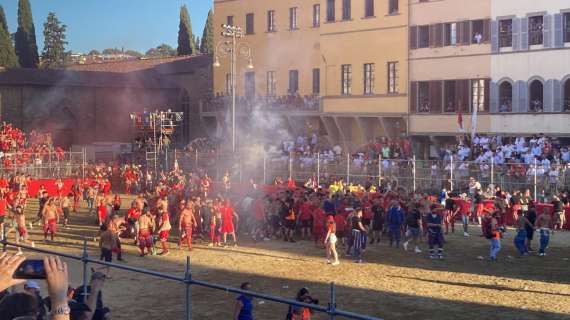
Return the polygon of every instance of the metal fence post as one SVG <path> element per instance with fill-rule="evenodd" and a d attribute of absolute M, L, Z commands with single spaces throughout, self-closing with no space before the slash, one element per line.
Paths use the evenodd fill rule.
<path fill-rule="evenodd" d="M 82 178 L 85 179 L 85 174 L 86 158 L 86 149 L 84 146 L 82 149 Z"/>
<path fill-rule="evenodd" d="M 491 157 L 491 171 L 490 184 L 494 186 L 494 157 Z"/>
<path fill-rule="evenodd" d="M 188 320 L 192 319 L 191 297 L 191 286 L 192 278 L 190 266 L 190 258 L 191 257 L 187 256 L 186 263 L 185 279 L 186 289 L 186 302 L 185 300 L 186 308 L 186 319 Z"/>
<path fill-rule="evenodd" d="M 196 148 L 195 157 L 195 167 L 197 171 L 198 165 L 198 151 Z"/>
<path fill-rule="evenodd" d="M 451 155 L 450 160 L 450 191 L 453 191 L 453 186 L 454 188 L 453 181 L 453 168 L 454 170 L 453 164 L 454 166 L 453 159 L 453 155 Z"/>
<path fill-rule="evenodd" d="M 412 165 L 413 183 L 413 192 L 417 191 L 416 190 L 416 157 L 414 154 L 412 161 Z"/>
<path fill-rule="evenodd" d="M 88 257 L 87 244 L 87 240 L 88 239 L 84 238 L 83 245 L 82 264 L 83 262 L 83 294 L 82 292 L 83 298 L 83 302 L 86 302 L 87 296 L 88 295 L 87 290 L 87 285 L 88 279 L 87 281 L 88 275 L 87 277 Z"/>
<path fill-rule="evenodd" d="M 292 152 L 290 152 L 289 155 L 289 180 L 292 180 L 292 165 L 293 161 L 292 156 Z"/>
<path fill-rule="evenodd" d="M 537 161 L 535 157 L 534 162 L 534 201 L 537 201 L 537 167 Z"/>
<path fill-rule="evenodd" d="M 346 183 L 347 185 L 350 184 L 350 154 L 347 154 L 347 172 Z"/>
<path fill-rule="evenodd" d="M 335 284 L 336 283 L 332 282 L 330 284 L 330 292 L 329 311 L 330 319 L 333 320 L 336 318 L 336 291 Z"/>
<path fill-rule="evenodd" d="M 266 179 L 267 175 L 266 170 L 267 170 L 266 163 L 266 154 L 264 151 L 263 156 L 263 184 L 266 184 Z"/>
<path fill-rule="evenodd" d="M 317 187 L 320 187 L 320 153 L 317 153 Z"/>
<path fill-rule="evenodd" d="M 378 156 L 378 190 L 376 191 L 380 192 L 381 185 L 382 179 L 382 156 L 380 153 Z"/>

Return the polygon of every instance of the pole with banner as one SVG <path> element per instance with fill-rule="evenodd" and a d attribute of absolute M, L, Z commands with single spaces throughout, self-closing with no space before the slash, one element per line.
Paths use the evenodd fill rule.
<path fill-rule="evenodd" d="M 413 181 L 413 192 L 416 192 L 416 157 L 414 154 L 412 161 L 412 165 Z"/>
<path fill-rule="evenodd" d="M 320 184 L 320 153 L 317 153 L 317 185 L 319 188 Z"/>
<path fill-rule="evenodd" d="M 454 186 L 453 183 L 453 172 L 454 170 L 453 155 L 451 155 L 450 160 L 450 191 L 453 191 Z"/>

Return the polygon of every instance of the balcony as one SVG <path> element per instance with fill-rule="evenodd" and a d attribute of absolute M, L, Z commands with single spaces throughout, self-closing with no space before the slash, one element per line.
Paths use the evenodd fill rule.
<path fill-rule="evenodd" d="M 309 113 L 313 114 L 321 112 L 321 97 L 315 95 L 307 96 L 309 95 L 302 96 L 298 95 L 272 96 L 260 96 L 251 98 L 247 97 L 236 97 L 236 113 L 241 114 L 250 113 L 254 111 L 274 112 L 283 113 Z M 231 106 L 231 96 L 225 95 L 217 95 L 200 102 L 200 111 L 201 115 L 208 115 L 225 114 Z"/>

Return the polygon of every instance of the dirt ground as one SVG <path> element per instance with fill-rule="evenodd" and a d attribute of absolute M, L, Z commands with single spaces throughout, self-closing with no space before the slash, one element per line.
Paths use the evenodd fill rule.
<path fill-rule="evenodd" d="M 256 244 L 243 238 L 238 248 L 214 248 L 198 243 L 190 253 L 193 278 L 236 287 L 243 281 L 252 282 L 252 290 L 291 298 L 299 288 L 306 286 L 320 303 L 327 305 L 330 282 L 336 282 L 338 308 L 390 320 L 395 319 L 409 320 L 428 319 L 448 320 L 499 319 L 517 320 L 526 319 L 570 319 L 570 233 L 564 232 L 554 234 L 547 256 L 518 258 L 513 243 L 512 229 L 503 240 L 498 263 L 492 263 L 477 258 L 488 255 L 488 242 L 478 235 L 465 240 L 460 232 L 446 236 L 445 261 L 431 261 L 425 253 L 426 244 L 422 243 L 423 255 L 388 247 L 387 242 L 371 246 L 365 251 L 365 264 L 356 264 L 344 257 L 336 268 L 325 264 L 324 250 L 316 249 L 310 241 L 290 243 L 275 240 Z M 185 286 L 175 282 L 117 270 L 112 270 L 112 279 L 104 283 L 104 301 L 113 311 L 113 319 L 184 319 Z M 98 255 L 97 243 L 93 242 L 96 231 L 93 218 L 83 209 L 71 217 L 71 229 L 61 229 L 55 243 L 43 244 L 39 226 L 31 230 L 31 237 L 40 247 L 80 255 L 83 237 L 89 237 L 90 254 Z M 193 319 L 231 319 L 235 296 L 226 292 L 192 286 L 192 307 Z M 155 256 L 139 258 L 135 246 L 124 245 L 126 264 L 133 266 L 183 276 L 187 252 L 174 249 L 168 257 Z M 254 300 L 254 314 L 256 319 L 284 319 L 288 307 L 276 303 Z M 74 286 L 81 285 L 82 267 L 80 263 L 69 261 L 71 268 L 71 281 Z M 35 216 L 38 202 L 32 201 L 27 212 L 28 219 Z M 480 235 L 480 229 L 471 227 L 472 234 Z M 326 315 L 315 315 L 315 319 L 327 319 Z M 27 257 L 37 256 L 31 252 L 26 252 Z"/>

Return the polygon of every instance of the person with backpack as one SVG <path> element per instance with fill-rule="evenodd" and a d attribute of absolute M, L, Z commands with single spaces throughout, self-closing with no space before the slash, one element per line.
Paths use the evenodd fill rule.
<path fill-rule="evenodd" d="M 498 214 L 495 210 L 491 215 L 487 214 L 484 218 L 482 222 L 482 227 L 483 235 L 489 240 L 490 244 L 490 262 L 497 262 L 497 255 L 501 248 L 501 244 L 500 240 L 501 238 L 501 234 L 498 221 Z"/>
<path fill-rule="evenodd" d="M 401 232 L 402 226 L 405 220 L 405 214 L 398 201 L 393 201 L 389 210 L 387 220 L 389 228 L 390 246 L 392 248 L 393 243 L 396 242 L 396 248 L 399 248 L 399 244 L 401 240 Z"/>

